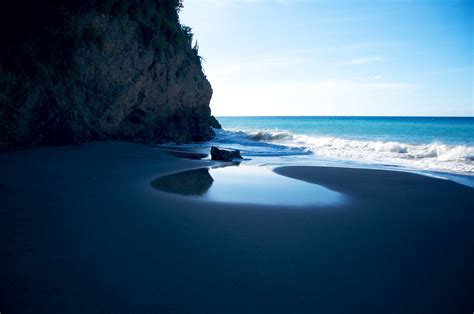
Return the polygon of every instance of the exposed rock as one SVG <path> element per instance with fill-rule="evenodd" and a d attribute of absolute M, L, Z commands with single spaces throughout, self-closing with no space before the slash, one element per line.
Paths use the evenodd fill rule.
<path fill-rule="evenodd" d="M 211 115 L 210 118 L 210 126 L 216 129 L 222 129 L 222 126 L 221 125 L 215 117 Z"/>
<path fill-rule="evenodd" d="M 211 159 L 214 160 L 227 161 L 231 161 L 234 159 L 240 158 L 241 159 L 242 157 L 239 150 L 234 150 L 220 149 L 212 145 L 211 150 Z"/>
<path fill-rule="evenodd" d="M 177 12 L 181 7 L 181 0 L 97 0 L 79 1 L 67 0 L 59 1 L 5 0 L 0 9 L 0 128 L 0 148 L 25 145 L 53 145 L 74 144 L 96 139 L 117 139 L 138 142 L 183 142 L 208 140 L 214 135 L 210 125 L 210 111 L 209 104 L 212 94 L 212 87 L 203 73 L 197 45 L 191 48 L 192 36 L 189 27 L 180 25 Z"/>

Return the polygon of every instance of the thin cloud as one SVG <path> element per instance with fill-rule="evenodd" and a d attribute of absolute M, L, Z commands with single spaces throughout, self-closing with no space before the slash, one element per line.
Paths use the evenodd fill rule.
<path fill-rule="evenodd" d="M 345 61 L 337 63 L 339 65 L 361 65 L 366 64 L 383 61 L 385 59 L 379 56 L 375 56 L 373 57 L 369 57 L 355 58 L 348 61 Z"/>
<path fill-rule="evenodd" d="M 362 42 L 356 42 L 345 44 L 336 47 L 334 48 L 341 49 L 359 49 L 378 48 L 382 48 L 390 46 L 401 45 L 402 43 L 398 41 L 391 40 L 391 41 L 385 40 L 387 41 L 382 41 Z"/>

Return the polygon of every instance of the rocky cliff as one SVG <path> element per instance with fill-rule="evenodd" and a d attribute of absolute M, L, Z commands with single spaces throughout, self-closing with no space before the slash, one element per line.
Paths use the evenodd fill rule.
<path fill-rule="evenodd" d="M 0 146 L 7 147 L 17 146 L 73 144 L 95 139 L 117 139 L 138 142 L 182 142 L 207 140 L 213 136 L 209 104 L 212 94 L 211 86 L 203 73 L 197 46 L 192 47 L 192 36 L 190 28 L 179 24 L 178 12 L 182 6 L 180 0 L 133 0 L 43 1 L 18 0 L 3 2 L 0 12 L 1 23 L 0 82 Z"/>

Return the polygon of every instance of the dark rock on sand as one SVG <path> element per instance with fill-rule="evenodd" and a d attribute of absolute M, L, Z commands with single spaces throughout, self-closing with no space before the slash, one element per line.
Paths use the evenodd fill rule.
<path fill-rule="evenodd" d="M 220 149 L 212 145 L 211 150 L 211 159 L 214 160 L 227 161 L 231 161 L 234 159 L 239 158 L 241 159 L 242 157 L 239 150 L 232 150 Z"/>
<path fill-rule="evenodd" d="M 5 0 L 0 9 L 0 148 L 19 146 L 75 144 L 90 140 L 115 139 L 137 142 L 183 142 L 209 140 L 214 134 L 209 124 L 217 125 L 211 118 L 209 105 L 212 94 L 212 88 L 203 72 L 197 44 L 193 48 L 191 28 L 179 24 L 178 13 L 182 6 L 181 0 L 96 0 L 84 1 L 62 0 L 43 1 L 21 0 L 13 1 Z"/>

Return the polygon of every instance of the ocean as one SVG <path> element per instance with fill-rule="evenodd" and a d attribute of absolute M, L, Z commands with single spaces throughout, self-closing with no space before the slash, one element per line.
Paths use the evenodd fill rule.
<path fill-rule="evenodd" d="M 223 128 L 216 131 L 216 137 L 210 144 L 229 148 L 240 149 L 243 155 L 250 158 L 285 161 L 289 160 L 307 163 L 317 163 L 325 165 L 364 166 L 374 168 L 398 168 L 435 174 L 447 174 L 454 175 L 469 185 L 474 186 L 474 118 L 468 117 L 306 117 L 217 117 Z"/>

